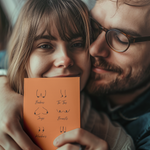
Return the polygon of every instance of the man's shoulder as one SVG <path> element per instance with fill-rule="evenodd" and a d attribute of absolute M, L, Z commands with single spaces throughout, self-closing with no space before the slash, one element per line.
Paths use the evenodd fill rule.
<path fill-rule="evenodd" d="M 149 143 L 150 139 L 150 112 L 148 112 L 144 114 L 139 117 L 135 120 L 130 122 L 125 126 L 126 130 L 132 137 L 135 143 L 136 147 L 140 147 L 144 149 L 147 147 L 150 148 L 150 141 Z"/>

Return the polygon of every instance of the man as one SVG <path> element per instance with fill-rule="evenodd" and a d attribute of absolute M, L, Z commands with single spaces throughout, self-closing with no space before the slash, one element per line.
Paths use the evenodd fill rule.
<path fill-rule="evenodd" d="M 93 104 L 97 110 L 103 110 L 109 115 L 112 120 L 116 121 L 121 124 L 132 137 L 134 141 L 137 150 L 149 150 L 150 148 L 150 80 L 149 81 L 150 75 L 150 32 L 149 28 L 150 20 L 150 0 L 120 0 L 116 1 L 106 0 L 97 0 L 95 7 L 91 10 L 91 14 L 94 19 L 92 19 L 93 33 L 93 42 L 90 48 L 90 53 L 92 57 L 92 64 L 93 64 L 91 76 L 89 83 L 87 87 L 89 94 L 96 96 L 91 100 L 93 101 L 97 96 L 97 100 Z M 64 140 L 60 140 L 60 144 L 61 142 Z"/>
<path fill-rule="evenodd" d="M 101 24 L 102 31 L 100 35 L 96 35 L 96 39 L 91 45 L 90 50 L 90 54 L 94 57 L 93 62 L 93 66 L 91 75 L 91 79 L 88 86 L 88 90 L 91 94 L 99 96 L 103 95 L 104 97 L 101 104 L 95 104 L 100 108 L 103 104 L 103 109 L 107 109 L 106 113 L 107 112 L 111 119 L 120 123 L 132 137 L 135 143 L 136 149 L 146 150 L 150 149 L 150 121 L 149 117 L 150 113 L 150 61 L 149 57 L 150 55 L 150 31 L 149 27 L 150 21 L 150 0 L 119 0 L 117 3 L 112 1 L 106 0 L 98 0 L 95 6 L 92 10 L 91 13 L 93 17 L 97 22 Z"/>
<path fill-rule="evenodd" d="M 93 57 L 92 58 L 93 66 L 90 80 L 87 88 L 90 94 L 96 96 L 98 100 L 93 105 L 99 110 L 103 109 L 109 115 L 111 119 L 120 123 L 133 138 L 137 150 L 150 150 L 150 121 L 149 116 L 150 104 L 149 100 L 150 96 L 149 92 L 150 82 L 149 84 L 150 70 L 150 58 L 149 60 L 150 52 L 149 48 L 150 46 L 150 32 L 149 28 L 150 20 L 150 4 L 149 0 L 121 0 L 117 1 L 105 0 L 97 0 L 94 8 L 92 9 L 91 14 L 94 19 L 92 20 L 93 32 L 93 42 L 90 48 L 90 53 Z M 107 143 L 91 134 L 81 129 L 77 129 L 68 133 L 63 134 L 54 141 L 55 146 L 66 145 L 71 149 L 73 148 L 78 150 L 78 147 L 67 143 L 76 142 L 87 147 L 87 149 L 101 149 L 105 150 L 108 149 Z M 14 135 L 17 142 L 17 136 L 12 132 L 15 126 L 11 126 L 9 121 L 6 120 L 4 125 L 5 133 L 0 131 L 0 134 Z M 3 83 L 0 88 L 1 90 L 3 86 L 3 92 L 8 91 L 8 87 L 3 85 L 7 84 L 6 78 L 4 78 Z M 13 97 L 13 99 L 20 99 L 17 94 L 15 95 L 9 88 L 9 92 Z M 33 147 L 32 142 L 24 138 L 25 142 L 21 145 L 25 145 L 30 142 L 30 148 Z M 7 102 L 9 101 L 6 95 L 3 95 Z M 18 132 L 15 133 L 19 136 Z M 99 26 L 101 30 L 98 29 Z M 17 105 L 22 105 L 21 103 Z"/>

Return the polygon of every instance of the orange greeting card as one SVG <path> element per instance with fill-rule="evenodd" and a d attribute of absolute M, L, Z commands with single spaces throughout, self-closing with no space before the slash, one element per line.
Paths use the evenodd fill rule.
<path fill-rule="evenodd" d="M 57 148 L 53 146 L 53 140 L 59 135 L 68 131 L 72 130 L 76 128 L 80 128 L 80 78 L 78 77 L 66 77 L 64 78 L 28 78 L 24 79 L 24 107 L 23 111 L 24 119 L 24 128 L 26 132 L 37 145 L 43 150 L 54 150 Z"/>

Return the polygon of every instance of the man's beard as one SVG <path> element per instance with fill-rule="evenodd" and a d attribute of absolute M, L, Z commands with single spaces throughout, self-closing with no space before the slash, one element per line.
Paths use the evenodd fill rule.
<path fill-rule="evenodd" d="M 132 69 L 123 77 L 125 78 L 121 78 L 121 76 L 123 73 L 123 69 L 120 67 L 116 65 L 112 64 L 110 64 L 103 59 L 104 58 L 99 58 L 99 60 L 94 60 L 93 64 L 95 64 L 92 66 L 103 68 L 101 69 L 108 70 L 114 72 L 118 74 L 115 79 L 111 79 L 111 81 L 106 84 L 104 83 L 98 84 L 98 81 L 103 80 L 103 78 L 107 79 L 107 76 L 93 72 L 92 72 L 88 83 L 86 89 L 89 93 L 90 94 L 97 96 L 104 95 L 116 94 L 120 94 L 132 92 L 147 85 L 150 81 L 149 76 L 150 78 L 150 65 L 146 67 L 140 68 L 142 69 L 135 73 L 137 74 L 132 74 Z M 111 72 L 108 77 L 109 80 L 111 77 Z"/>

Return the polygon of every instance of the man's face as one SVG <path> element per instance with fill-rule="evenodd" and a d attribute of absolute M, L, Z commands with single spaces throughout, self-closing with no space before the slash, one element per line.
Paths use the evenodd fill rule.
<path fill-rule="evenodd" d="M 149 82 L 150 72 L 150 41 L 144 42 L 132 43 L 126 52 L 120 53 L 113 51 L 107 44 L 105 37 L 105 32 L 102 32 L 92 44 L 91 43 L 90 52 L 91 56 L 93 56 L 93 66 L 90 80 L 87 88 L 90 93 L 95 95 L 104 94 L 109 94 L 122 93 L 134 90 L 145 83 Z M 135 7 L 123 4 L 117 6 L 116 3 L 109 0 L 106 0 L 102 2 L 97 1 L 96 6 L 91 10 L 92 17 L 96 20 L 103 26 L 108 29 L 114 28 L 122 31 L 135 37 L 139 37 L 150 36 L 150 5 L 142 7 Z"/>

